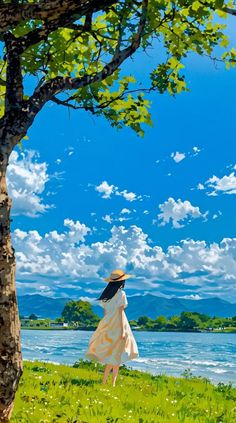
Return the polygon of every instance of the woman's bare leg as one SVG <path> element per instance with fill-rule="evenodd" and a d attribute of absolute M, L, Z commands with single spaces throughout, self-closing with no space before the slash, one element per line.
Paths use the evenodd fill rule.
<path fill-rule="evenodd" d="M 112 381 L 112 385 L 115 386 L 117 377 L 119 370 L 119 365 L 113 365 Z"/>
<path fill-rule="evenodd" d="M 107 363 L 105 367 L 104 374 L 102 384 L 105 384 L 109 375 L 110 372 L 112 368 L 112 365 L 108 364 Z"/>

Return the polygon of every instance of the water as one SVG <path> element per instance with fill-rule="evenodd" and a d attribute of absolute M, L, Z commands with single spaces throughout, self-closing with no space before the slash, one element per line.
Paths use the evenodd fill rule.
<path fill-rule="evenodd" d="M 138 347 L 140 356 L 136 359 L 127 362 L 125 365 L 131 368 L 149 372 L 154 375 L 159 374 L 165 374 L 175 376 L 181 376 L 184 370 L 189 369 L 196 376 L 203 376 L 208 378 L 214 383 L 222 382 L 225 383 L 231 382 L 236 386 L 236 334 L 198 333 L 191 333 L 137 332 L 133 331 Z M 84 354 L 87 349 L 90 338 L 93 332 L 91 331 L 62 331 L 52 330 L 48 331 L 38 330 L 21 330 L 22 349 L 23 353 L 23 359 L 28 360 L 39 360 L 71 365 L 81 358 L 85 359 Z"/>

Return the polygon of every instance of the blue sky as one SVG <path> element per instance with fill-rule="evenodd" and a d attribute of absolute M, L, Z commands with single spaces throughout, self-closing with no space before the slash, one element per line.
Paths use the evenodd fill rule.
<path fill-rule="evenodd" d="M 65 296 L 93 301 L 105 286 L 102 278 L 107 276 L 113 268 L 123 268 L 135 274 L 135 278 L 126 282 L 127 295 L 142 295 L 148 292 L 155 295 L 174 296 L 196 299 L 217 296 L 236 303 L 236 226 L 235 207 L 236 181 L 235 108 L 236 70 L 226 71 L 221 63 L 215 64 L 207 58 L 191 55 L 186 62 L 186 77 L 190 92 L 179 95 L 174 98 L 167 94 L 150 96 L 152 103 L 151 111 L 154 124 L 153 128 L 145 127 L 145 137 L 140 138 L 128 128 L 118 131 L 110 126 L 103 118 L 97 118 L 87 113 L 69 110 L 51 103 L 44 108 L 29 131 L 29 140 L 23 141 L 23 153 L 17 148 L 12 156 L 8 176 L 10 193 L 13 198 L 13 211 L 12 234 L 17 256 L 17 294 L 36 293 L 53 297 Z M 148 55 L 138 54 L 134 62 L 125 64 L 124 73 L 134 74 L 145 85 L 147 72 L 155 62 L 159 52 L 156 48 Z"/>

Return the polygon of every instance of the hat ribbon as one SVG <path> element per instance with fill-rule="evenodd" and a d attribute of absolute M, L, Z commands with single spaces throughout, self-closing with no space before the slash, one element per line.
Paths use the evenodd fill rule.
<path fill-rule="evenodd" d="M 122 277 L 125 276 L 125 273 L 124 273 L 117 278 L 109 278 L 113 281 L 114 279 L 114 281 L 118 280 Z"/>

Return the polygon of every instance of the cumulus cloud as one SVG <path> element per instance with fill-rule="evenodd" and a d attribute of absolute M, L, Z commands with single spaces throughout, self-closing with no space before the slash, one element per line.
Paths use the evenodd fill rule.
<path fill-rule="evenodd" d="M 218 177 L 214 175 L 206 181 L 206 183 L 207 187 L 212 189 L 212 191 L 208 192 L 207 195 L 217 195 L 221 193 L 226 194 L 236 194 L 236 176 L 234 172 L 233 172 L 228 175 L 226 175 L 221 178 Z"/>
<path fill-rule="evenodd" d="M 111 194 L 118 188 L 113 185 L 110 185 L 106 182 L 108 181 L 103 181 L 100 185 L 96 186 L 95 185 L 95 190 L 98 192 L 102 194 L 102 198 L 107 198 L 105 199 L 111 198 Z"/>
<path fill-rule="evenodd" d="M 182 295 L 191 295 L 203 297 L 210 295 L 218 295 L 231 301 L 236 297 L 236 238 L 225 238 L 219 243 L 214 242 L 209 244 L 204 240 L 185 239 L 176 244 L 168 246 L 165 251 L 160 245 L 150 245 L 149 238 L 140 227 L 133 225 L 127 228 L 123 226 L 113 226 L 106 240 L 88 243 L 86 236 L 90 233 L 90 228 L 79 222 L 74 222 L 70 219 L 64 219 L 65 230 L 61 232 L 54 230 L 43 235 L 34 230 L 24 231 L 17 229 L 13 232 L 13 242 L 16 249 L 18 289 L 20 293 L 27 283 L 38 292 L 39 287 L 45 286 L 48 290 L 63 293 L 63 288 L 68 289 L 68 285 L 84 287 L 84 297 L 93 290 L 101 288 L 101 279 L 111 272 L 115 268 L 123 268 L 136 275 L 130 284 L 133 294 L 144 290 L 152 293 L 164 291 L 168 287 L 173 291 L 182 289 Z"/>
<path fill-rule="evenodd" d="M 7 173 L 7 181 L 9 194 L 13 201 L 12 210 L 12 215 L 23 215 L 31 217 L 36 217 L 43 213 L 48 209 L 55 206 L 51 205 L 45 204 L 42 197 L 46 184 L 49 180 L 49 177 L 47 169 L 47 165 L 44 161 L 40 163 L 36 160 L 40 157 L 37 151 L 31 150 L 27 150 L 19 154 L 16 150 L 12 152 L 10 158 Z"/>
<path fill-rule="evenodd" d="M 208 179 L 205 183 L 198 183 L 197 188 L 199 190 L 206 190 L 206 194 L 209 196 L 217 196 L 220 194 L 230 194 L 228 195 L 236 194 L 236 175 L 235 171 L 236 169 L 236 165 L 230 165 L 225 167 L 228 168 L 232 169 L 232 171 L 229 175 L 225 175 L 221 178 L 215 175 L 214 175 Z"/>
<path fill-rule="evenodd" d="M 116 194 L 116 195 L 123 196 L 126 200 L 131 202 L 134 201 L 138 200 L 142 200 L 142 196 L 140 195 L 138 195 L 133 192 L 128 192 L 127 190 L 119 191 L 117 189 Z"/>
<path fill-rule="evenodd" d="M 171 156 L 176 163 L 178 163 L 185 159 L 186 157 L 185 153 L 181 153 L 177 151 L 174 153 L 175 152 L 171 153 Z"/>
<path fill-rule="evenodd" d="M 107 181 L 103 181 L 100 185 L 96 186 L 95 185 L 95 190 L 102 194 L 102 198 L 109 199 L 111 198 L 112 194 L 114 194 L 118 196 L 122 196 L 126 200 L 130 202 L 139 200 L 142 201 L 144 197 L 149 197 L 145 195 L 144 196 L 138 195 L 134 192 L 130 192 L 126 189 L 121 191 L 114 185 L 109 185 Z"/>
<path fill-rule="evenodd" d="M 159 220 L 159 226 L 163 226 L 171 222 L 174 228 L 180 228 L 184 226 L 183 222 L 187 223 L 191 221 L 191 218 L 195 219 L 201 217 L 206 218 L 208 212 L 202 214 L 198 206 L 194 206 L 187 200 L 183 201 L 179 198 L 176 202 L 171 196 L 168 200 L 158 206 L 162 212 L 157 216 Z"/>

